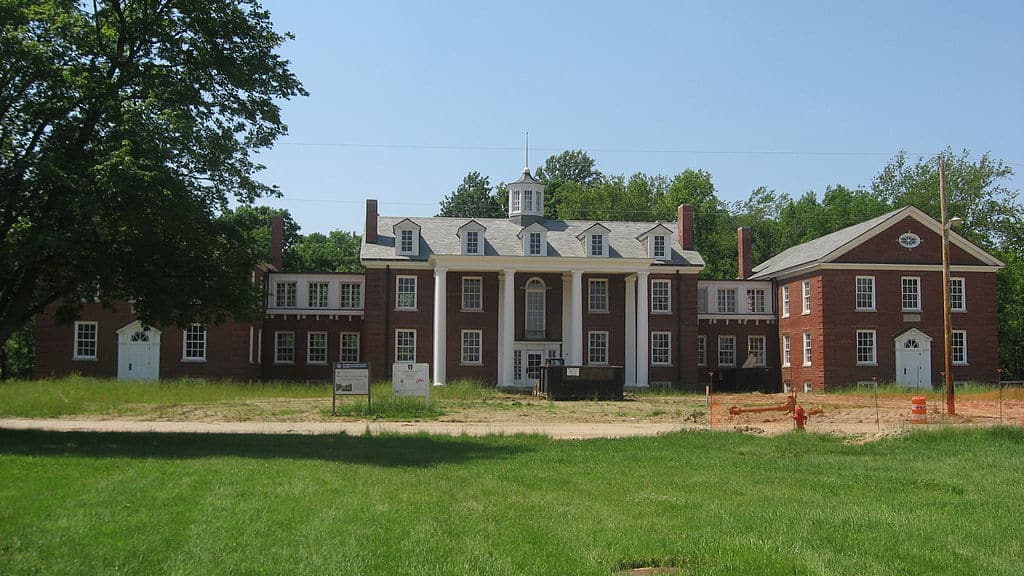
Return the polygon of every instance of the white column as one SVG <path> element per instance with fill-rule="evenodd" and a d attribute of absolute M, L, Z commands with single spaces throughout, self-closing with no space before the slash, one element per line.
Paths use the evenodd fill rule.
<path fill-rule="evenodd" d="M 583 353 L 582 300 L 582 271 L 578 270 L 571 271 L 572 276 L 571 297 L 571 320 L 570 349 L 571 353 L 569 361 L 569 365 L 579 365 L 583 363 Z"/>
<path fill-rule="evenodd" d="M 647 271 L 637 272 L 636 337 L 636 360 L 637 364 L 636 383 L 637 387 L 647 387 L 649 383 L 649 346 L 650 340 L 648 320 L 648 275 Z"/>
<path fill-rule="evenodd" d="M 433 348 L 433 364 L 434 386 L 444 385 L 446 381 L 446 306 L 447 295 L 446 284 L 447 268 L 436 268 L 434 272 L 434 289 Z"/>
<path fill-rule="evenodd" d="M 625 276 L 625 302 L 626 306 L 624 327 L 625 331 L 625 386 L 630 387 L 636 386 L 636 377 L 637 357 L 635 352 L 636 346 L 636 276 Z"/>
<path fill-rule="evenodd" d="M 497 367 L 496 382 L 498 386 L 503 385 L 504 379 L 502 371 L 504 366 L 504 343 L 505 339 L 504 332 L 504 300 L 502 296 L 497 299 L 497 343 L 498 347 L 497 356 Z M 497 274 L 499 296 L 503 294 L 504 278 L 503 274 Z"/>
<path fill-rule="evenodd" d="M 561 333 L 562 335 L 562 357 L 566 363 L 571 356 L 572 347 L 571 342 L 572 327 L 571 320 L 571 308 L 572 304 L 571 287 L 571 274 L 562 274 L 562 325 Z"/>
<path fill-rule="evenodd" d="M 499 385 L 510 386 L 514 385 L 513 361 L 514 357 L 514 318 L 515 304 L 514 300 L 515 270 L 511 269 L 504 269 L 501 329 L 501 344 L 502 348 L 501 365 L 501 372 L 498 379 Z"/>

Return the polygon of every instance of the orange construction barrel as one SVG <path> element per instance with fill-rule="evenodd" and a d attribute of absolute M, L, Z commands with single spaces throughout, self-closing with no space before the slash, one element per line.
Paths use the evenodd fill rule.
<path fill-rule="evenodd" d="M 922 396 L 914 396 L 911 400 L 912 409 L 911 411 L 910 422 L 913 424 L 927 424 L 927 417 L 926 398 Z"/>

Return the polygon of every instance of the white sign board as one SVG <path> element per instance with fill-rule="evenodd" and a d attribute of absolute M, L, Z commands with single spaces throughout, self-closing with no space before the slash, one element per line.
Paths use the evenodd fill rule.
<path fill-rule="evenodd" d="M 363 363 L 339 363 L 334 364 L 334 394 L 339 395 L 369 395 L 369 372 L 367 364 Z"/>
<path fill-rule="evenodd" d="M 570 368 L 566 368 L 566 376 L 570 376 L 579 377 L 580 373 L 580 371 L 579 367 L 568 367 Z"/>
<path fill-rule="evenodd" d="M 393 396 L 420 396 L 428 399 L 431 385 L 429 377 L 429 363 L 394 363 L 393 368 Z"/>

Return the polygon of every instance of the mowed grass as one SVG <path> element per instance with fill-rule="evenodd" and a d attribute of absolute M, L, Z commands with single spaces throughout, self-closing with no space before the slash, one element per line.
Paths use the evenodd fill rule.
<path fill-rule="evenodd" d="M 1024 559 L 1021 505 L 1024 501 L 1023 430 L 1008 428 L 928 431 L 862 445 L 850 445 L 829 436 L 788 434 L 774 439 L 708 431 L 619 440 L 553 441 L 531 435 L 514 437 L 169 435 L 0 431 L 0 574 L 401 574 L 606 575 L 641 566 L 677 566 L 680 574 L 1020 574 Z"/>

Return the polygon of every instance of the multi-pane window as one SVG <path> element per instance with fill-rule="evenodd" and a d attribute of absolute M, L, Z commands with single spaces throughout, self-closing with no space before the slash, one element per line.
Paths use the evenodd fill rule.
<path fill-rule="evenodd" d="M 308 303 L 310 308 L 327 308 L 328 304 L 329 282 L 309 282 L 308 287 Z"/>
<path fill-rule="evenodd" d="M 803 332 L 803 366 L 812 366 L 812 361 L 811 334 L 808 332 Z"/>
<path fill-rule="evenodd" d="M 413 253 L 414 231 L 412 230 L 400 230 L 400 252 L 404 254 L 409 254 Z"/>
<path fill-rule="evenodd" d="M 528 339 L 543 339 L 545 332 L 545 308 L 546 288 L 544 283 L 540 279 L 534 278 L 527 282 L 526 287 L 526 308 L 525 325 L 526 335 Z"/>
<path fill-rule="evenodd" d="M 522 381 L 523 377 L 522 362 L 522 350 L 514 350 L 513 373 L 513 377 L 514 381 Z"/>
<path fill-rule="evenodd" d="M 482 278 L 478 277 L 464 277 L 462 280 L 462 310 L 482 310 Z"/>
<path fill-rule="evenodd" d="M 593 234 L 591 237 L 591 256 L 604 256 L 604 234 Z"/>
<path fill-rule="evenodd" d="M 511 213 L 520 213 L 520 191 L 512 191 L 511 198 Z"/>
<path fill-rule="evenodd" d="M 342 309 L 362 309 L 362 300 L 361 296 L 362 290 L 362 286 L 357 283 L 342 282 L 340 288 L 340 303 Z"/>
<path fill-rule="evenodd" d="M 802 281 L 802 314 L 809 314 L 811 311 L 811 284 L 809 280 Z"/>
<path fill-rule="evenodd" d="M 591 279 L 589 282 L 589 311 L 594 312 L 608 312 L 608 281 L 605 279 Z"/>
<path fill-rule="evenodd" d="M 360 354 L 360 333 L 343 332 L 341 335 L 341 352 L 340 357 L 342 362 L 358 362 Z"/>
<path fill-rule="evenodd" d="M 528 239 L 529 255 L 542 255 L 542 234 L 539 232 L 531 232 Z"/>
<path fill-rule="evenodd" d="M 905 311 L 921 311 L 920 294 L 920 277 L 902 277 L 901 281 L 902 289 L 902 309 Z"/>
<path fill-rule="evenodd" d="M 782 309 L 782 316 L 787 318 L 790 314 L 790 286 L 783 286 L 781 291 Z"/>
<path fill-rule="evenodd" d="M 416 310 L 417 285 L 417 278 L 414 276 L 397 276 L 397 289 L 396 308 L 402 310 Z"/>
<path fill-rule="evenodd" d="M 276 294 L 275 303 L 277 307 L 297 307 L 296 293 L 296 282 L 276 282 Z"/>
<path fill-rule="evenodd" d="M 965 278 L 950 278 L 950 305 L 952 311 L 966 311 L 965 288 Z"/>
<path fill-rule="evenodd" d="M 704 335 L 698 335 L 697 344 L 697 362 L 698 366 L 706 366 L 707 362 L 707 337 Z"/>
<path fill-rule="evenodd" d="M 708 287 L 698 287 L 698 313 L 708 313 Z"/>
<path fill-rule="evenodd" d="M 965 330 L 952 330 L 951 334 L 952 344 L 952 363 L 958 365 L 967 365 L 967 334 Z"/>
<path fill-rule="evenodd" d="M 183 360 L 192 361 L 201 361 L 206 359 L 206 340 L 207 330 L 201 325 L 197 324 L 193 324 L 186 327 L 183 333 Z"/>
<path fill-rule="evenodd" d="M 748 354 L 754 357 L 754 365 L 760 367 L 766 366 L 766 336 L 748 336 Z"/>
<path fill-rule="evenodd" d="M 466 244 L 466 250 L 467 254 L 479 254 L 479 231 L 467 231 Z"/>
<path fill-rule="evenodd" d="M 602 331 L 592 331 L 588 333 L 589 348 L 589 352 L 588 356 L 590 364 L 608 364 L 608 332 Z"/>
<path fill-rule="evenodd" d="M 660 279 L 651 281 L 651 311 L 655 313 L 667 313 L 671 312 L 670 290 L 671 283 L 669 280 Z"/>
<path fill-rule="evenodd" d="M 666 256 L 666 237 L 662 235 L 656 235 L 652 237 L 653 245 L 653 257 L 656 259 L 664 259 Z"/>
<path fill-rule="evenodd" d="M 718 364 L 722 366 L 735 366 L 736 362 L 736 340 L 735 336 L 718 336 Z"/>
<path fill-rule="evenodd" d="M 327 360 L 327 332 L 310 332 L 307 336 L 307 363 L 312 364 L 326 364 Z"/>
<path fill-rule="evenodd" d="M 480 364 L 482 361 L 481 349 L 482 343 L 482 331 L 478 330 L 462 330 L 462 341 L 461 362 L 464 364 Z"/>
<path fill-rule="evenodd" d="M 718 313 L 736 313 L 736 289 L 717 289 L 717 309 Z"/>
<path fill-rule="evenodd" d="M 856 330 L 856 363 L 859 365 L 877 365 L 876 354 L 876 330 Z"/>
<path fill-rule="evenodd" d="M 524 190 L 522 196 L 523 212 L 533 212 L 533 195 L 531 190 Z"/>
<path fill-rule="evenodd" d="M 763 313 L 766 311 L 765 298 L 765 289 L 749 289 L 746 291 L 748 308 L 751 313 Z"/>
<path fill-rule="evenodd" d="M 651 332 L 651 364 L 665 366 L 671 364 L 671 332 Z"/>
<path fill-rule="evenodd" d="M 98 326 L 96 322 L 75 322 L 74 345 L 74 359 L 97 359 Z"/>
<path fill-rule="evenodd" d="M 275 332 L 275 350 L 274 363 L 294 363 L 295 359 L 295 334 L 291 331 Z"/>
<path fill-rule="evenodd" d="M 398 329 L 396 332 L 396 343 L 395 356 L 396 362 L 416 362 L 416 330 Z"/>
<path fill-rule="evenodd" d="M 856 296 L 856 309 L 863 311 L 871 311 L 875 310 L 875 278 L 872 276 L 857 276 L 855 280 Z"/>
<path fill-rule="evenodd" d="M 791 364 L 791 339 L 790 335 L 784 335 L 782 338 L 782 365 L 785 367 L 789 367 Z"/>

